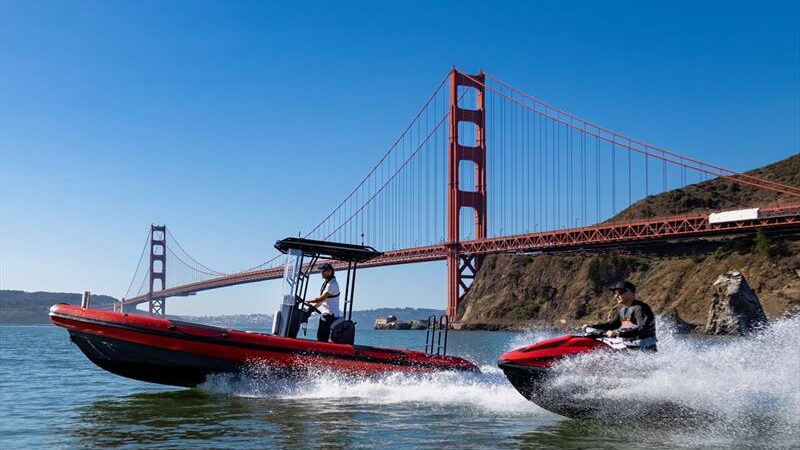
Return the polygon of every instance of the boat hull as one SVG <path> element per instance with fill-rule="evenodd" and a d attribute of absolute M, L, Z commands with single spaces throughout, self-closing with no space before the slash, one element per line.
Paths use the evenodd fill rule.
<path fill-rule="evenodd" d="M 187 354 L 183 352 L 154 347 L 76 331 L 69 331 L 71 341 L 95 364 L 106 371 L 125 377 L 141 381 L 175 386 L 192 387 L 202 383 L 211 375 L 223 373 L 236 373 L 242 370 L 242 364 L 219 358 Z"/>
<path fill-rule="evenodd" d="M 415 372 L 450 370 L 459 371 L 479 371 L 474 364 L 457 357 L 430 355 L 416 351 L 330 343 L 280 337 L 264 333 L 255 333 L 231 330 L 159 318 L 80 308 L 72 305 L 60 304 L 51 308 L 50 317 L 53 324 L 68 329 L 71 339 L 90 360 L 100 367 L 115 374 L 138 380 L 162 384 L 191 387 L 203 383 L 210 375 L 224 373 L 238 374 L 248 367 L 264 369 L 277 376 L 287 376 L 310 371 L 325 371 L 344 374 L 367 375 L 394 371 Z"/>

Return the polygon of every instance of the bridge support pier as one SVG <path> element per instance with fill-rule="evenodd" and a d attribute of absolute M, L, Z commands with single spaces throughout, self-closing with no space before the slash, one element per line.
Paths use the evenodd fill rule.
<path fill-rule="evenodd" d="M 448 190 L 447 239 L 450 250 L 447 257 L 448 275 L 448 297 L 446 314 L 453 318 L 456 317 L 459 304 L 468 291 L 472 281 L 479 268 L 482 258 L 478 255 L 466 255 L 461 253 L 460 246 L 461 240 L 459 222 L 461 208 L 471 208 L 474 213 L 474 239 L 483 239 L 487 238 L 486 163 L 485 89 L 483 84 L 485 79 L 483 72 L 473 76 L 467 76 L 460 73 L 454 68 L 450 74 L 449 140 L 448 149 Z M 462 161 L 469 161 L 474 165 L 475 175 L 475 189 L 466 191 L 460 189 L 459 171 Z M 472 88 L 476 90 L 476 109 L 464 109 L 459 106 L 459 87 Z M 475 145 L 461 145 L 459 138 L 459 125 L 462 122 L 475 124 Z"/>
<path fill-rule="evenodd" d="M 167 299 L 163 298 L 154 298 L 149 301 L 149 315 L 163 316 L 162 317 L 166 316 L 165 309 L 165 300 Z"/>
<path fill-rule="evenodd" d="M 149 311 L 150 315 L 158 315 L 162 317 L 166 315 L 165 308 L 166 299 L 163 297 L 153 297 L 155 281 L 160 281 L 160 290 L 166 289 L 166 225 L 156 226 L 151 224 L 150 243 L 149 298 Z"/>

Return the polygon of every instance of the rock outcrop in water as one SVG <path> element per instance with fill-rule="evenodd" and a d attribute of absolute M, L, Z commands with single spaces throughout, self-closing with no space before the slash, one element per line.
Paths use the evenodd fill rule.
<path fill-rule="evenodd" d="M 697 328 L 697 326 L 686 321 L 681 318 L 679 312 L 674 309 L 667 312 L 662 316 L 666 323 L 672 327 L 673 327 L 674 331 L 680 334 L 686 334 L 695 331 Z"/>
<path fill-rule="evenodd" d="M 758 298 L 748 284 L 741 272 L 733 271 L 719 276 L 713 284 L 714 292 L 707 322 L 704 331 L 709 334 L 746 334 L 767 323 L 767 317 Z"/>

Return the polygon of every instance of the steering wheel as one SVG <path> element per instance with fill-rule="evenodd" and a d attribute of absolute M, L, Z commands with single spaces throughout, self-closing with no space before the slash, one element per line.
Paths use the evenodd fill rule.
<path fill-rule="evenodd" d="M 303 310 L 319 313 L 317 314 L 322 314 L 321 311 L 309 302 L 307 301 L 300 301 L 299 303 L 304 306 Z"/>

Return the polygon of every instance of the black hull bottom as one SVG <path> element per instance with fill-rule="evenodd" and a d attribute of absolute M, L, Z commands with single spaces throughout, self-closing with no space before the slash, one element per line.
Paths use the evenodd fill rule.
<path fill-rule="evenodd" d="M 205 382 L 209 375 L 241 372 L 243 365 L 222 359 L 187 354 L 155 347 L 147 346 L 70 330 L 70 338 L 91 361 L 106 371 L 125 377 L 147 382 L 185 387 L 194 387 Z"/>
<path fill-rule="evenodd" d="M 584 419 L 595 417 L 597 411 L 588 404 L 574 404 L 564 397 L 562 393 L 556 393 L 551 391 L 548 386 L 551 376 L 550 370 L 542 368 L 521 366 L 519 365 L 500 362 L 499 366 L 513 386 L 526 398 L 544 409 L 569 418 Z"/>

